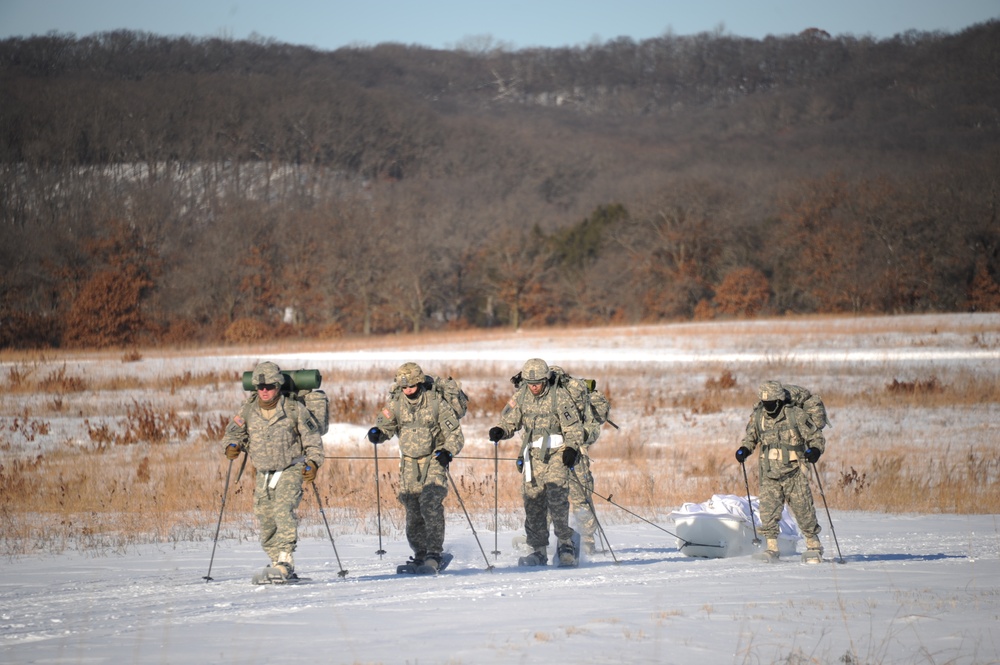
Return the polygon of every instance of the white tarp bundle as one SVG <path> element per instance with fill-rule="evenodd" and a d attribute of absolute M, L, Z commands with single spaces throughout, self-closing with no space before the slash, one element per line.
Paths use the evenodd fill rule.
<path fill-rule="evenodd" d="M 758 538 L 763 541 L 759 531 L 761 525 L 758 498 L 752 496 L 752 523 L 751 518 L 751 505 L 746 498 L 736 495 L 713 495 L 710 500 L 702 503 L 686 503 L 670 514 L 676 528 L 679 551 L 690 557 L 721 558 L 749 555 L 759 548 L 753 544 L 755 524 Z M 801 535 L 794 518 L 786 506 L 783 510 L 779 526 L 779 550 L 782 556 L 794 554 Z"/>

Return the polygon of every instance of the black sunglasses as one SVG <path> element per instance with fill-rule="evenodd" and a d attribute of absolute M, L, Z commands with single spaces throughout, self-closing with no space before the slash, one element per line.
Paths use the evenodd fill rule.
<path fill-rule="evenodd" d="M 258 391 L 263 390 L 271 391 L 277 389 L 277 384 L 270 383 L 272 384 L 258 384 L 257 387 Z"/>

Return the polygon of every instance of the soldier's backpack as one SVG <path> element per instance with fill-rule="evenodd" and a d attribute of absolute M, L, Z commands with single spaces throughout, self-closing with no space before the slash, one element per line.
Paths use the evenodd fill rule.
<path fill-rule="evenodd" d="M 783 384 L 789 396 L 788 403 L 803 409 L 806 413 L 813 425 L 819 429 L 822 429 L 827 426 L 831 426 L 825 406 L 820 396 L 812 393 L 807 389 L 800 386 L 789 384 Z"/>
<path fill-rule="evenodd" d="M 602 423 L 608 422 L 616 427 L 609 417 L 611 404 L 606 395 L 596 388 L 596 380 L 575 378 L 571 376 L 561 367 L 553 365 L 549 368 L 553 375 L 552 383 L 566 389 L 577 408 L 586 433 L 585 445 L 589 445 L 595 442 L 600 435 Z M 519 388 L 522 382 L 521 374 L 519 373 L 510 379 L 515 387 Z"/>
<path fill-rule="evenodd" d="M 467 395 L 461 387 L 460 383 L 451 377 L 446 378 L 436 377 L 428 375 L 425 384 L 426 390 L 433 390 L 452 407 L 459 419 L 463 418 L 467 413 L 469 400 Z"/>

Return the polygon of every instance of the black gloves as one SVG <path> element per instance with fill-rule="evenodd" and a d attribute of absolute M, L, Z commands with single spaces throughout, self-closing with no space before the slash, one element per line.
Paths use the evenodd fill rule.
<path fill-rule="evenodd" d="M 814 464 L 818 461 L 823 451 L 815 448 L 810 447 L 805 449 L 804 456 L 807 462 Z"/>
<path fill-rule="evenodd" d="M 303 469 L 303 478 L 304 482 L 313 482 L 316 478 L 318 466 L 317 464 L 309 460 L 307 460 Z"/>
<path fill-rule="evenodd" d="M 519 473 L 523 473 L 524 461 L 525 460 L 521 457 L 517 458 L 516 463 L 517 469 Z"/>
<path fill-rule="evenodd" d="M 562 454 L 562 460 L 564 465 L 569 468 L 573 468 L 579 456 L 579 450 L 569 447 L 565 447 Z"/>
<path fill-rule="evenodd" d="M 224 452 L 227 459 L 232 460 L 236 459 L 239 455 L 241 451 L 239 447 L 235 444 L 228 444 L 225 448 Z"/>
<path fill-rule="evenodd" d="M 740 447 L 735 454 L 736 459 L 740 464 L 744 464 L 745 460 L 749 457 L 751 453 L 750 449 L 744 447 Z"/>
<path fill-rule="evenodd" d="M 449 465 L 453 458 L 452 453 L 445 449 L 440 449 L 435 452 L 435 458 L 441 466 L 447 469 Z"/>
<path fill-rule="evenodd" d="M 373 427 L 367 431 L 367 436 L 370 442 L 374 444 L 378 444 L 382 442 L 382 433 L 377 427 Z"/>
<path fill-rule="evenodd" d="M 504 438 L 505 432 L 501 427 L 495 426 L 490 429 L 488 434 L 489 440 L 493 442 L 497 442 Z"/>

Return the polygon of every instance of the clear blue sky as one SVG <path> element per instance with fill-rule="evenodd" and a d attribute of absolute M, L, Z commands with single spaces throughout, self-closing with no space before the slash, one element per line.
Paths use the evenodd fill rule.
<path fill-rule="evenodd" d="M 254 34 L 279 41 L 330 50 L 345 46 L 395 42 L 447 49 L 491 41 L 515 49 L 536 46 L 573 46 L 625 36 L 638 40 L 661 36 L 668 31 L 679 36 L 720 29 L 727 34 L 756 38 L 796 33 L 813 26 L 835 35 L 846 34 L 884 38 L 908 30 L 957 32 L 973 24 L 1000 17 L 1000 0 L 505 0 L 0 0 L 0 37 L 43 35 L 53 31 L 81 36 L 118 29 L 136 30 L 168 36 L 224 37 L 242 40 Z"/>

